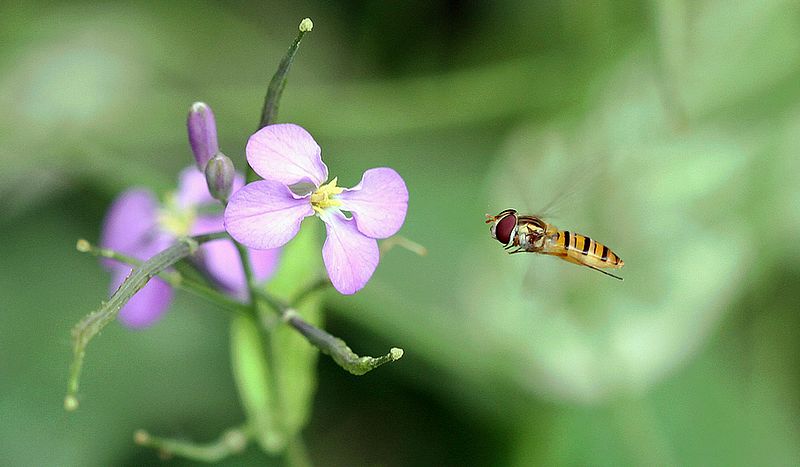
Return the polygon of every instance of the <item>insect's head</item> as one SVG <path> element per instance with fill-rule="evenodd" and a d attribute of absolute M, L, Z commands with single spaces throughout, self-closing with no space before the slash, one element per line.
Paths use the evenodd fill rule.
<path fill-rule="evenodd" d="M 494 216 L 487 214 L 486 224 L 490 224 L 490 232 L 493 238 L 494 238 L 504 245 L 508 245 L 514 237 L 517 224 L 517 211 L 511 209 L 507 209 Z"/>

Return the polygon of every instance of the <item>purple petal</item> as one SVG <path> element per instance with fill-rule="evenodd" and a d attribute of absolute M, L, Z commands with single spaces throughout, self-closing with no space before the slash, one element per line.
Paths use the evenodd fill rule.
<path fill-rule="evenodd" d="M 168 308 L 173 296 L 173 291 L 171 287 L 159 278 L 152 278 L 140 291 L 135 294 L 119 313 L 118 318 L 125 325 L 132 328 L 140 328 L 148 326 L 156 322 Z M 111 292 L 114 293 L 127 276 L 130 268 L 115 271 L 111 285 Z"/>
<path fill-rule="evenodd" d="M 241 269 L 240 262 L 236 248 L 229 240 L 221 239 L 201 244 L 199 257 L 203 259 L 203 265 L 213 278 L 229 290 L 238 290 L 246 287 L 244 280 L 244 275 Z M 220 231 L 224 229 L 222 215 L 216 216 L 201 216 L 197 218 L 192 226 L 191 235 L 201 235 Z"/>
<path fill-rule="evenodd" d="M 272 249 L 260 250 L 250 249 L 249 253 L 253 269 L 253 273 L 257 282 L 266 282 L 275 272 L 279 263 L 281 250 L 280 248 L 274 248 Z"/>
<path fill-rule="evenodd" d="M 219 150 L 217 136 L 217 132 L 214 114 L 211 109 L 207 104 L 200 102 L 195 102 L 190 108 L 187 120 L 187 126 L 190 144 L 199 170 L 204 170 L 207 163 Z"/>
<path fill-rule="evenodd" d="M 256 173 L 266 180 L 272 180 L 281 182 L 286 185 L 292 185 L 299 182 L 308 181 L 318 186 L 327 180 L 328 170 L 321 158 L 321 150 L 310 134 L 300 126 L 292 124 L 275 124 L 263 128 L 251 136 L 246 147 L 247 160 Z"/>
<path fill-rule="evenodd" d="M 408 201 L 408 191 L 402 178 L 397 172 L 390 168 L 374 168 L 365 172 L 360 183 L 354 187 L 346 190 L 336 197 L 343 202 L 341 209 L 352 213 L 358 228 L 363 234 L 373 238 L 386 238 L 396 233 L 402 225 L 406 216 Z"/>
<path fill-rule="evenodd" d="M 190 234 L 194 236 L 207 234 L 217 232 L 224 230 L 223 218 L 222 214 L 216 215 L 198 216 L 191 228 Z"/>
<path fill-rule="evenodd" d="M 244 299 L 247 295 L 247 286 L 237 249 L 230 240 L 221 239 L 205 243 L 201 248 L 202 255 L 206 269 L 211 276 L 226 289 L 234 294 L 237 298 Z M 250 258 L 255 278 L 258 282 L 266 281 L 276 270 L 280 254 L 280 248 L 264 250 L 250 250 Z"/>
<path fill-rule="evenodd" d="M 338 211 L 328 211 L 320 215 L 326 225 L 327 237 L 322 250 L 325 265 L 332 283 L 341 294 L 352 294 L 363 288 L 372 275 L 377 266 L 379 259 L 379 252 L 377 241 L 362 234 L 357 228 L 354 221 L 346 219 L 343 214 Z"/>
<path fill-rule="evenodd" d="M 180 172 L 176 197 L 177 196 L 178 205 L 182 208 L 187 209 L 205 204 L 213 203 L 217 203 L 209 193 L 206 180 L 205 175 L 193 166 L 189 166 Z"/>
<path fill-rule="evenodd" d="M 100 246 L 111 249 L 143 260 L 148 253 L 148 245 L 153 242 L 158 235 L 157 228 L 157 214 L 158 204 L 156 199 L 149 191 L 142 189 L 132 189 L 121 194 L 111 205 L 105 219 L 101 234 Z M 105 265 L 119 264 L 108 260 L 104 260 Z"/>
<path fill-rule="evenodd" d="M 258 249 L 268 249 L 282 246 L 297 234 L 303 218 L 314 214 L 309 199 L 292 194 L 288 187 L 278 181 L 264 180 L 248 184 L 233 194 L 230 199 L 224 214 L 225 228 L 234 239 L 251 248 Z"/>
<path fill-rule="evenodd" d="M 213 198 L 209 192 L 205 174 L 199 171 L 194 166 L 190 166 L 181 171 L 176 195 L 179 206 L 185 209 L 191 209 L 206 204 L 218 204 L 218 201 Z M 244 186 L 244 177 L 237 172 L 233 181 L 232 192 L 236 191 Z"/>
<path fill-rule="evenodd" d="M 212 277 L 216 281 L 238 298 L 245 299 L 247 287 L 238 252 L 232 242 L 224 239 L 204 243 L 201 247 L 201 257 L 205 268 Z M 280 254 L 280 248 L 264 250 L 250 250 L 250 257 L 255 278 L 259 282 L 265 281 L 270 278 L 276 269 Z M 223 230 L 223 215 L 217 216 L 201 216 L 196 219 L 191 231 L 191 235 L 199 235 Z"/>

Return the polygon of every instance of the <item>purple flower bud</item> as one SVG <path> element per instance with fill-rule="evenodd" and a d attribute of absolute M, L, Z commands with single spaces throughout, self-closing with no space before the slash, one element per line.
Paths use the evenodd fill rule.
<path fill-rule="evenodd" d="M 190 144 L 197 164 L 202 172 L 209 160 L 219 151 L 216 126 L 214 114 L 209 106 L 202 102 L 195 102 L 190 108 L 187 120 L 187 125 Z"/>
<path fill-rule="evenodd" d="M 216 199 L 226 203 L 231 193 L 235 175 L 235 170 L 232 161 L 222 153 L 220 151 L 208 161 L 205 170 L 205 175 L 210 195 Z"/>

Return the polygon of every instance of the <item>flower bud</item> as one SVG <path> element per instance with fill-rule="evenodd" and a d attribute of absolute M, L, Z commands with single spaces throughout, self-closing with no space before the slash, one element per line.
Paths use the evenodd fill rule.
<path fill-rule="evenodd" d="M 219 151 L 216 126 L 214 114 L 209 106 L 202 102 L 195 102 L 190 108 L 187 120 L 187 125 L 190 144 L 197 164 L 200 170 L 204 170 L 209 160 Z"/>
<path fill-rule="evenodd" d="M 205 168 L 205 175 L 209 191 L 214 198 L 223 202 L 227 202 L 232 190 L 233 183 L 235 176 L 235 170 L 232 161 L 222 153 L 218 151 L 208 162 Z"/>

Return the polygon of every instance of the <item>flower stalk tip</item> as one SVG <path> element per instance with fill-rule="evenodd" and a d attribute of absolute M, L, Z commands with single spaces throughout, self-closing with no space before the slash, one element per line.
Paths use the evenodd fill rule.
<path fill-rule="evenodd" d="M 140 445 L 147 445 L 150 441 L 151 437 L 147 431 L 140 429 L 134 432 L 133 440 L 135 444 Z"/>
<path fill-rule="evenodd" d="M 76 243 L 76 247 L 77 251 L 84 253 L 86 253 L 91 251 L 91 244 L 85 239 L 78 239 Z"/>
<path fill-rule="evenodd" d="M 309 18 L 305 18 L 300 22 L 299 26 L 299 30 L 301 33 L 310 32 L 313 28 L 313 23 L 311 19 Z"/>
<path fill-rule="evenodd" d="M 223 434 L 222 439 L 222 443 L 229 449 L 233 452 L 238 453 L 244 451 L 247 445 L 248 439 L 245 433 L 244 433 L 239 429 L 230 429 Z"/>
<path fill-rule="evenodd" d="M 77 398 L 73 395 L 67 395 L 64 400 L 64 409 L 69 412 L 76 411 L 79 405 Z"/>

